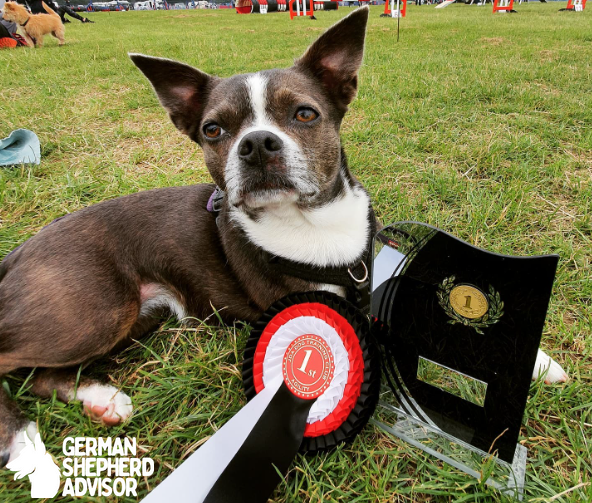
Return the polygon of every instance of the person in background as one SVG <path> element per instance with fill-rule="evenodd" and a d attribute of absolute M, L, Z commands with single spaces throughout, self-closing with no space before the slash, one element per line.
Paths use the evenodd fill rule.
<path fill-rule="evenodd" d="M 14 48 L 18 45 L 17 41 L 8 30 L 5 25 L 3 19 L 0 23 L 0 49 L 10 48 Z"/>
<path fill-rule="evenodd" d="M 60 7 L 52 0 L 16 0 L 22 4 L 28 6 L 33 14 L 45 14 L 46 12 L 42 5 L 43 1 L 53 10 L 59 15 L 64 24 L 70 21 L 65 18 L 65 14 L 67 14 L 71 17 L 77 19 L 83 23 L 94 23 L 87 18 L 84 18 L 80 16 L 67 5 Z"/>

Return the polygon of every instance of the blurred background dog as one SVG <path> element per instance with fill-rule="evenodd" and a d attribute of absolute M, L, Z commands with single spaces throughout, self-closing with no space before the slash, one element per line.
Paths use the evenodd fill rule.
<path fill-rule="evenodd" d="M 43 2 L 41 3 L 48 14 L 32 14 L 28 12 L 26 8 L 14 2 L 10 1 L 5 3 L 3 11 L 3 18 L 10 22 L 15 22 L 19 27 L 28 45 L 32 47 L 37 46 L 42 47 L 43 43 L 43 37 L 49 33 L 59 40 L 59 45 L 65 44 L 65 28 L 58 14 L 51 9 Z"/>

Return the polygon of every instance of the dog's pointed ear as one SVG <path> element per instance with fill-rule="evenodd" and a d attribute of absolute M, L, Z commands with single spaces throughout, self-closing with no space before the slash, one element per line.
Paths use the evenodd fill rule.
<path fill-rule="evenodd" d="M 354 99 L 357 91 L 357 76 L 363 58 L 365 34 L 369 11 L 367 6 L 356 10 L 334 25 L 312 44 L 303 56 L 295 62 L 295 68 L 310 74 L 321 82 L 328 94 L 339 108 L 345 112 L 349 103 Z"/>
<path fill-rule="evenodd" d="M 199 125 L 208 95 L 218 79 L 190 66 L 171 60 L 130 53 L 129 56 L 133 62 L 150 81 L 162 105 L 167 111 L 172 121 L 178 129 L 196 141 Z"/>

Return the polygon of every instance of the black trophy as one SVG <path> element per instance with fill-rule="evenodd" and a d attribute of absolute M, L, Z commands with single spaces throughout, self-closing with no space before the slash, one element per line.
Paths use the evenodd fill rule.
<path fill-rule="evenodd" d="M 488 483 L 521 499 L 524 483 L 526 448 L 517 443 L 558 260 L 557 255 L 523 258 L 500 255 L 482 250 L 428 225 L 404 221 L 385 228 L 375 236 L 372 287 L 372 317 L 376 320 L 378 337 L 383 350 L 384 386 L 374 424 L 474 476 L 481 478 L 484 464 L 493 459 L 499 474 L 491 473 Z"/>

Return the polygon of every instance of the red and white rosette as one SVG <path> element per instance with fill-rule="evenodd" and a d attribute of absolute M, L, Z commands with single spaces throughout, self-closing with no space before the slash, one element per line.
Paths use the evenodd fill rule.
<path fill-rule="evenodd" d="M 287 296 L 270 307 L 256 325 L 246 346 L 243 367 L 243 377 L 246 395 L 249 400 L 281 376 L 289 390 L 299 398 L 316 400 L 310 409 L 301 450 L 312 451 L 330 448 L 343 441 L 352 440 L 368 421 L 378 400 L 380 374 L 378 356 L 369 340 L 368 320 L 353 304 L 329 292 L 312 292 Z"/>

